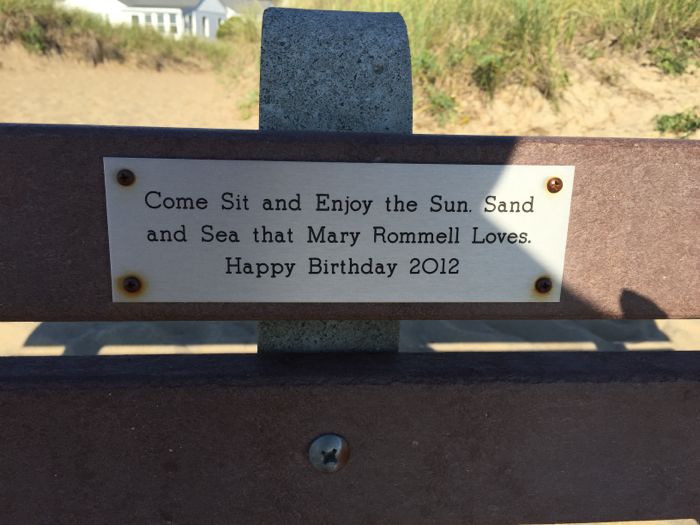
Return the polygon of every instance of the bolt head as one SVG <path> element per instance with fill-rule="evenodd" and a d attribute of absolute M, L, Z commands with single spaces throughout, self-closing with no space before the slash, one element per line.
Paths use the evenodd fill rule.
<path fill-rule="evenodd" d="M 547 182 L 547 190 L 551 193 L 557 193 L 563 189 L 563 180 L 558 177 L 552 177 Z"/>
<path fill-rule="evenodd" d="M 118 183 L 123 186 L 128 186 L 132 185 L 135 181 L 135 177 L 134 173 L 130 170 L 126 169 L 122 169 L 117 173 L 116 178 Z"/>
<path fill-rule="evenodd" d="M 315 438 L 311 443 L 309 447 L 308 454 L 310 463 L 318 470 L 322 472 L 329 473 L 335 472 L 344 467 L 349 458 L 349 447 L 347 442 L 343 437 L 336 434 L 324 434 Z"/>
<path fill-rule="evenodd" d="M 136 293 L 141 290 L 142 284 L 139 278 L 132 276 L 127 276 L 122 281 L 122 286 L 124 290 L 128 293 Z"/>
<path fill-rule="evenodd" d="M 551 291 L 553 287 L 552 280 L 548 277 L 541 277 L 535 281 L 535 290 L 541 294 L 545 294 Z"/>

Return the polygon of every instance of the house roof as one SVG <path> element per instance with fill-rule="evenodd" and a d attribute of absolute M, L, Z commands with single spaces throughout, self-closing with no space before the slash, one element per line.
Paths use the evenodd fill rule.
<path fill-rule="evenodd" d="M 196 7 L 202 0 L 120 0 L 121 2 L 129 7 L 142 7 L 165 8 L 184 8 L 184 9 Z"/>

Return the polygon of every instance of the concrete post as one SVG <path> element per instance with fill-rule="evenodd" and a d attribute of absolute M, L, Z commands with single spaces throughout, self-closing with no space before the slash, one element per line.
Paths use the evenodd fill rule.
<path fill-rule="evenodd" d="M 264 131 L 298 130 L 342 132 L 412 133 L 412 91 L 410 54 L 406 26 L 399 13 L 367 13 L 270 8 L 265 11 L 263 22 L 260 77 L 260 129 Z M 294 351 L 399 351 L 399 321 L 264 321 L 259 323 L 259 346 L 259 352 Z"/>

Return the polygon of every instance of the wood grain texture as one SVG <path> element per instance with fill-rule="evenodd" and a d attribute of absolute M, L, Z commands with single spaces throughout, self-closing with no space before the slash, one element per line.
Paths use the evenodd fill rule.
<path fill-rule="evenodd" d="M 700 316 L 700 259 L 697 235 L 700 224 L 700 142 L 663 140 L 374 135 L 362 134 L 273 133 L 175 129 L 66 126 L 0 125 L 0 247 L 0 320 L 122 320 L 315 319 L 411 319 L 692 318 Z M 564 288 L 561 303 L 327 304 L 224 303 L 192 304 L 112 304 L 102 162 L 104 156 L 183 158 L 492 164 L 562 164 L 577 166 L 564 273 Z"/>

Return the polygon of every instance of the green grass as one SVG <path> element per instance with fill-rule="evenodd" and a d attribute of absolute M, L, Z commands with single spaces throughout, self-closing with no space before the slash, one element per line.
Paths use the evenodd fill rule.
<path fill-rule="evenodd" d="M 0 0 L 0 45 L 18 41 L 29 51 L 43 54 L 58 53 L 69 53 L 81 55 L 97 64 L 106 60 L 124 61 L 131 60 L 139 64 L 159 69 L 170 65 L 197 66 L 204 64 L 221 67 L 225 63 L 232 51 L 232 46 L 219 42 L 212 42 L 191 37 L 177 40 L 165 36 L 150 28 L 121 25 L 114 27 L 97 16 L 83 11 L 60 8 L 51 0 Z"/>
<path fill-rule="evenodd" d="M 217 38 L 231 42 L 240 43 L 240 42 L 255 43 L 259 42 L 261 37 L 261 20 L 255 15 L 251 17 L 233 17 L 228 19 L 221 25 L 217 31 Z"/>
<path fill-rule="evenodd" d="M 672 133 L 683 138 L 686 138 L 696 131 L 700 129 L 700 113 L 697 108 L 693 108 L 684 112 L 674 114 L 660 115 L 656 117 L 655 121 L 656 129 L 662 133 Z"/>
<path fill-rule="evenodd" d="M 690 63 L 694 61 L 697 63 L 698 52 L 700 51 L 700 43 L 698 40 L 685 39 L 667 47 L 661 46 L 650 49 L 648 52 L 652 59 L 652 63 L 664 73 L 668 75 L 680 75 L 686 71 Z"/>
<path fill-rule="evenodd" d="M 410 39 L 414 84 L 417 103 L 425 106 L 439 123 L 448 123 L 457 112 L 456 97 L 472 86 L 481 91 L 487 100 L 509 85 L 532 87 L 555 103 L 569 83 L 567 64 L 582 58 L 594 61 L 603 56 L 624 55 L 654 66 L 667 75 L 682 74 L 700 63 L 700 0 L 286 0 L 283 5 L 292 7 L 370 11 L 399 11 L 406 21 Z M 260 22 L 255 16 L 227 21 L 221 28 L 220 41 L 210 42 L 192 38 L 175 40 L 143 27 L 112 26 L 89 14 L 57 8 L 51 0 L 0 0 L 0 42 L 19 41 L 28 49 L 37 53 L 72 52 L 93 56 L 97 47 L 105 60 L 130 60 L 157 68 L 174 64 L 213 64 L 235 77 L 259 58 Z"/>
<path fill-rule="evenodd" d="M 423 90 L 433 108 L 442 105 L 430 102 L 436 92 L 454 92 L 466 83 L 476 86 L 489 98 L 506 85 L 519 85 L 533 87 L 555 103 L 569 82 L 566 62 L 571 55 L 593 60 L 604 55 L 625 54 L 641 60 L 651 58 L 652 63 L 666 74 L 678 74 L 686 71 L 689 65 L 697 61 L 700 50 L 700 0 L 289 0 L 288 6 L 359 11 L 399 11 L 407 23 L 411 46 L 414 80 L 419 91 Z M 453 111 L 448 103 L 444 111 Z"/>
<path fill-rule="evenodd" d="M 237 105 L 241 118 L 247 120 L 251 118 L 255 109 L 257 108 L 259 100 L 259 89 L 249 91 L 247 95 L 240 100 Z"/>
<path fill-rule="evenodd" d="M 439 88 L 431 85 L 426 87 L 426 96 L 429 103 L 429 112 L 438 122 L 441 126 L 445 126 L 456 114 L 457 104 L 455 98 Z"/>

